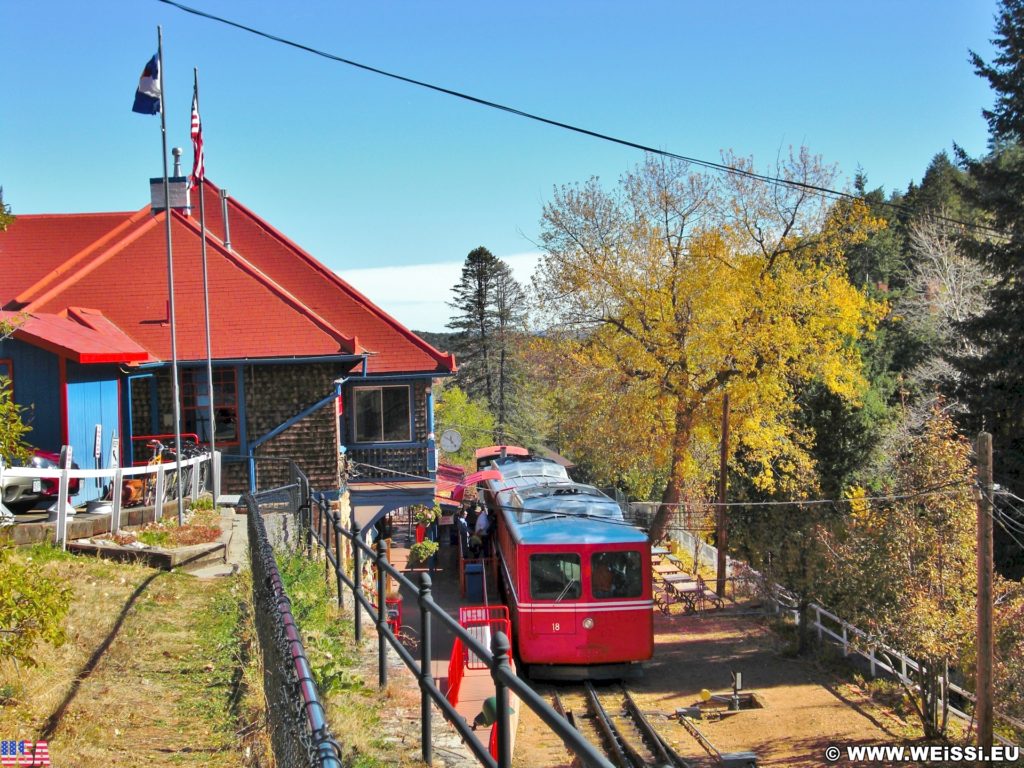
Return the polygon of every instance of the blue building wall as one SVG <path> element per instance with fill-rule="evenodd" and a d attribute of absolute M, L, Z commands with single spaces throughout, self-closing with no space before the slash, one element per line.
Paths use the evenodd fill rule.
<path fill-rule="evenodd" d="M 31 444 L 46 451 L 59 452 L 61 445 L 61 395 L 59 362 L 57 355 L 14 339 L 0 340 L 0 359 L 11 359 L 13 370 L 14 402 L 24 408 L 23 419 L 32 428 L 25 438 Z"/>
<path fill-rule="evenodd" d="M 67 367 L 68 443 L 72 446 L 74 461 L 83 469 L 105 468 L 109 466 L 112 440 L 115 434 L 120 437 L 122 432 L 119 381 L 120 371 L 116 365 L 94 365 L 84 366 L 68 361 Z M 82 482 L 81 493 L 74 499 L 78 503 L 100 497 L 103 488 L 94 480 L 87 479 Z M 95 439 L 97 426 L 100 430 L 101 446 L 99 461 L 95 457 Z"/>

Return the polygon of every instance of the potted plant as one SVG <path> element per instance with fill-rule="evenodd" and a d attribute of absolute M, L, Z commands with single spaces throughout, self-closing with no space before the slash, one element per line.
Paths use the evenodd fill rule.
<path fill-rule="evenodd" d="M 436 503 L 430 507 L 423 505 L 418 505 L 413 508 L 413 517 L 417 524 L 426 527 L 428 527 L 437 521 L 441 516 L 441 510 L 439 505 Z"/>
<path fill-rule="evenodd" d="M 410 565 L 427 565 L 430 560 L 437 552 L 439 547 L 438 542 L 425 537 L 425 539 L 410 546 Z"/>

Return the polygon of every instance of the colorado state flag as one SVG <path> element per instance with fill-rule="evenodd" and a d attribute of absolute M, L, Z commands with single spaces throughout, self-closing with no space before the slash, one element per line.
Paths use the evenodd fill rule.
<path fill-rule="evenodd" d="M 154 55 L 146 65 L 140 78 L 132 111 L 143 114 L 158 114 L 161 110 L 161 99 L 158 56 Z"/>

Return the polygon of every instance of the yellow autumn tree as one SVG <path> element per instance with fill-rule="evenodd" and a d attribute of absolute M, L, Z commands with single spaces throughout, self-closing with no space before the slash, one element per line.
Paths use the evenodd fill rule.
<path fill-rule="evenodd" d="M 548 373 L 570 418 L 564 420 L 563 443 L 613 481 L 638 475 L 637 461 L 646 465 L 648 484 L 664 483 L 663 502 L 652 526 L 651 538 L 661 538 L 675 505 L 691 494 L 703 494 L 715 471 L 722 396 L 729 392 L 735 435 L 756 486 L 766 491 L 789 491 L 809 465 L 809 436 L 794 427 L 795 394 L 802 382 L 818 379 L 832 391 L 855 400 L 864 383 L 855 341 L 871 329 L 882 311 L 847 281 L 843 267 L 843 250 L 880 226 L 859 203 L 831 204 L 810 190 L 830 184 L 833 172 L 803 149 L 783 160 L 776 174 L 790 184 L 768 185 L 750 179 L 751 161 L 728 157 L 741 174 L 716 177 L 694 172 L 684 163 L 651 157 L 608 191 L 597 180 L 558 189 L 542 215 L 542 241 L 546 251 L 535 279 L 539 310 L 548 330 L 543 341 L 552 362 Z"/>
<path fill-rule="evenodd" d="M 855 495 L 848 518 L 829 540 L 830 565 L 824 579 L 831 594 L 830 607 L 867 634 L 860 642 L 884 656 L 886 647 L 895 649 L 915 660 L 920 667 L 906 669 L 906 677 L 898 677 L 929 739 L 946 734 L 949 701 L 941 694 L 948 687 L 950 669 L 970 657 L 976 617 L 976 505 L 973 495 L 975 479 L 969 443 L 956 432 L 950 415 L 937 405 L 919 432 L 903 436 L 897 445 L 891 468 L 896 498 L 866 504 Z M 1001 621 L 1000 643 L 1007 649 L 1018 645 Z M 1005 680 L 1013 684 L 1012 664 L 999 669 Z M 971 666 L 965 665 L 958 671 L 969 674 Z"/>

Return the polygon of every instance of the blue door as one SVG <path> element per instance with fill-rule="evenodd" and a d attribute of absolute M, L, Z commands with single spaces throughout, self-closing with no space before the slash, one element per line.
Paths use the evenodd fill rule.
<path fill-rule="evenodd" d="M 120 427 L 119 388 L 117 379 L 98 378 L 94 380 L 72 381 L 70 369 L 67 387 L 68 423 L 68 441 L 73 450 L 73 460 L 81 469 L 109 468 L 111 439 Z M 90 479 L 82 480 L 79 494 L 72 499 L 76 505 L 102 496 L 104 480 Z M 95 458 L 97 427 L 100 431 L 100 459 Z"/>

